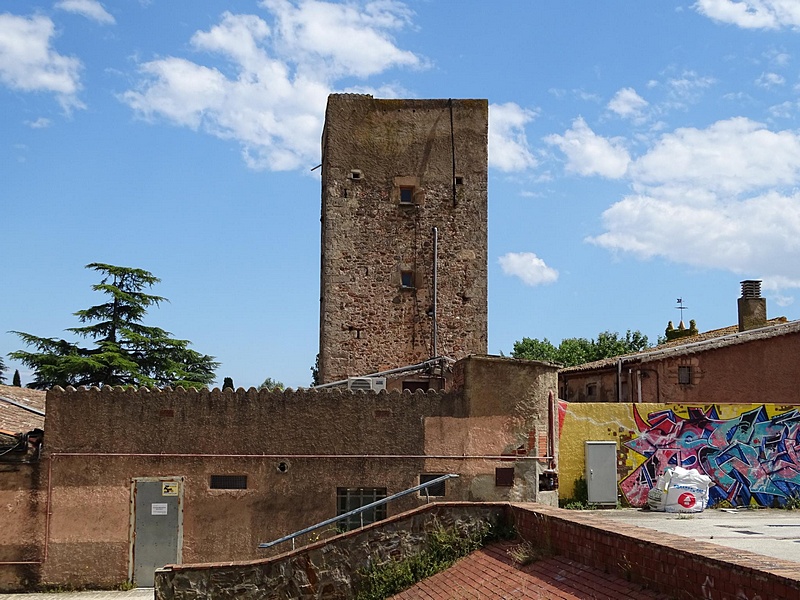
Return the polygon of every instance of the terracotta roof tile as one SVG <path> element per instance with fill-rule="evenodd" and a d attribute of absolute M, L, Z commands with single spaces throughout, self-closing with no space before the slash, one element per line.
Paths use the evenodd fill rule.
<path fill-rule="evenodd" d="M 3 401 L 4 398 L 40 411 L 45 411 L 45 404 L 46 392 L 20 387 L 0 385 L 0 430 L 12 433 L 27 432 L 35 428 L 44 428 L 44 417 L 33 413 Z"/>
<path fill-rule="evenodd" d="M 645 362 L 650 359 L 683 354 L 690 354 L 698 351 L 742 343 L 757 339 L 763 339 L 800 331 L 800 321 L 789 321 L 784 317 L 767 320 L 768 326 L 739 333 L 738 326 L 731 326 L 677 339 L 639 352 L 604 359 L 561 369 L 558 373 L 570 373 L 604 369 L 614 367 L 620 359 L 627 360 L 641 360 Z"/>

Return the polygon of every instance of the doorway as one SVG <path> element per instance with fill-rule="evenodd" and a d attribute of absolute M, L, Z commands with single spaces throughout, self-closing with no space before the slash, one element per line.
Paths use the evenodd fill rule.
<path fill-rule="evenodd" d="M 138 587 L 153 587 L 155 570 L 167 564 L 176 564 L 182 562 L 182 553 L 183 531 L 182 527 L 184 477 L 147 477 L 133 479 L 131 486 L 131 525 L 129 575 L 131 582 Z"/>

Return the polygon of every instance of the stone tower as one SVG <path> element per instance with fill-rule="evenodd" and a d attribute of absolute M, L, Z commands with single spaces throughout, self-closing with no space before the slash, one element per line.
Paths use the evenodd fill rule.
<path fill-rule="evenodd" d="M 438 356 L 458 359 L 471 354 L 486 354 L 487 342 L 487 168 L 488 102 L 484 100 L 385 100 L 366 95 L 338 94 L 329 96 L 322 140 L 321 295 L 319 380 L 325 383 L 410 365 Z"/>

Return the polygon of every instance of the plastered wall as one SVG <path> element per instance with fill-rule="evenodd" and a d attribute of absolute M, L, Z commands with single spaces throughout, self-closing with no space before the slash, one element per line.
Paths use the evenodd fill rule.
<path fill-rule="evenodd" d="M 672 466 L 695 469 L 709 476 L 715 482 L 710 491 L 710 503 L 768 506 L 783 505 L 791 498 L 800 496 L 800 411 L 793 405 L 757 404 L 665 405 L 661 404 L 562 403 L 563 422 L 560 440 L 561 499 L 574 497 L 574 481 L 585 473 L 584 442 L 612 440 L 617 443 L 617 473 L 620 497 L 631 506 L 644 506 L 648 492 L 662 472 Z"/>
<path fill-rule="evenodd" d="M 45 451 L 42 464 L 52 471 L 49 489 L 51 518 L 46 542 L 40 504 L 36 551 L 43 555 L 45 542 L 49 557 L 36 571 L 37 581 L 51 585 L 115 587 L 129 578 L 131 539 L 131 484 L 135 478 L 182 477 L 183 562 L 246 560 L 265 556 L 257 546 L 337 515 L 337 488 L 385 488 L 389 495 L 418 485 L 420 474 L 455 473 L 460 477 L 447 481 L 445 500 L 539 500 L 538 475 L 548 461 L 537 458 L 547 434 L 548 398 L 556 386 L 556 368 L 539 363 L 494 357 L 471 357 L 458 364 L 453 376 L 460 381 L 455 392 L 380 393 L 302 390 L 273 393 L 253 389 L 232 391 L 87 389 L 49 390 Z M 247 475 L 247 489 L 223 490 L 210 488 L 211 475 Z M 390 516 L 425 503 L 424 497 L 414 494 L 392 503 L 387 512 Z M 513 468 L 515 476 L 511 486 L 495 486 L 495 468 L 500 466 Z M 25 482 L 17 481 L 11 493 L 26 495 Z M 11 568 L 0 565 L 0 576 Z"/>

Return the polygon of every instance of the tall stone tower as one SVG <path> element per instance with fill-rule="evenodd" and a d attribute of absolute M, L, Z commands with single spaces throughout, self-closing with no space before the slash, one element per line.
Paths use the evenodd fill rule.
<path fill-rule="evenodd" d="M 484 100 L 385 100 L 366 95 L 338 94 L 329 96 L 322 140 L 321 295 L 319 380 L 326 383 L 410 365 L 438 356 L 458 359 L 471 354 L 486 354 L 487 342 L 487 168 L 488 102 Z"/>

